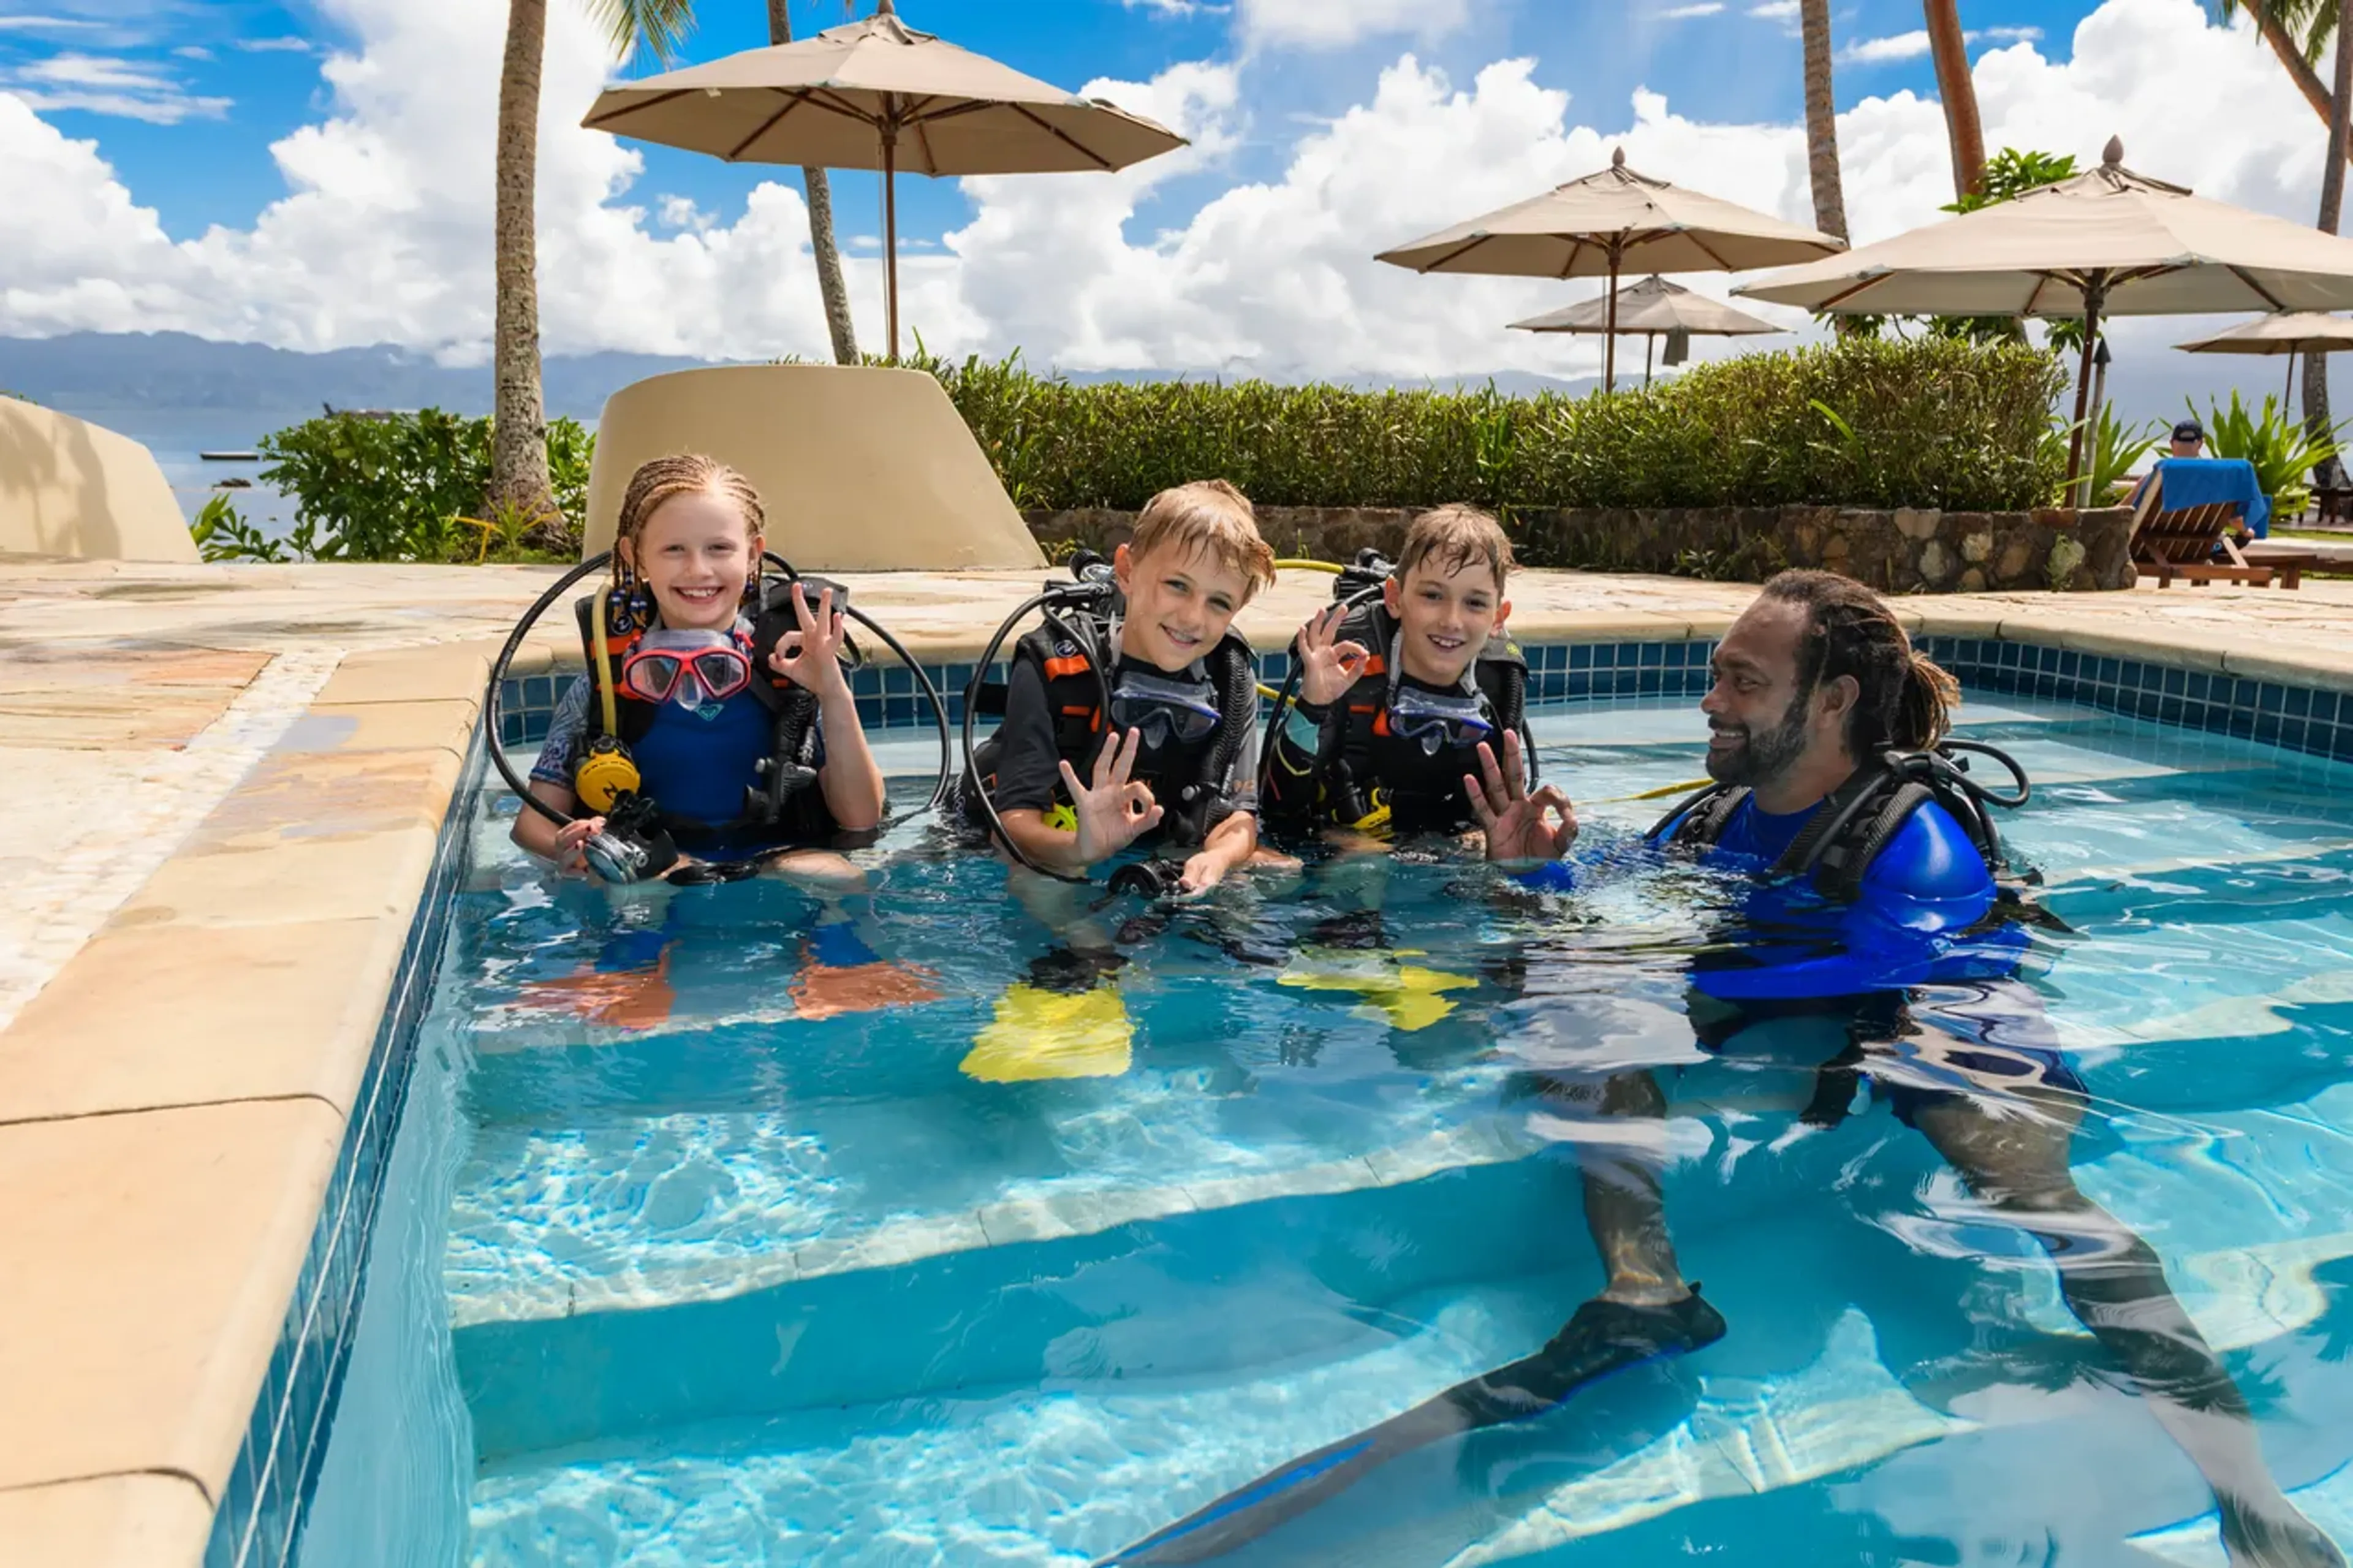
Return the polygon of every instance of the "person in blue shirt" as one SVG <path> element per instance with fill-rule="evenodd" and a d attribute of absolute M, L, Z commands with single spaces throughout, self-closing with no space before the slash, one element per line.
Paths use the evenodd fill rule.
<path fill-rule="evenodd" d="M 1762 879 L 1743 914 L 1751 934 L 1728 963 L 1694 966 L 1691 1016 L 1705 1049 L 1788 1051 L 1793 1020 L 1819 1025 L 1811 1037 L 1830 1049 L 1804 1120 L 1834 1124 L 1863 1081 L 1932 1143 L 1986 1208 L 2032 1236 L 2052 1258 L 2067 1306 L 2124 1369 L 2213 1489 L 2232 1563 L 2339 1568 L 2344 1555 L 2289 1502 L 2265 1465 L 2245 1399 L 2172 1293 L 2153 1249 L 2075 1186 L 2068 1153 L 2087 1098 L 2031 992 L 2009 975 L 2022 940 L 2000 919 L 1988 831 L 1935 793 L 1905 784 L 1902 763 L 1943 742 L 1958 689 L 1950 676 L 1914 647 L 1888 606 L 1862 585 L 1825 572 L 1788 572 L 1776 576 L 1722 638 L 1711 665 L 1706 771 L 1719 787 L 1670 816 L 1652 834 L 1655 843 Z M 1582 1161 L 1588 1215 L 1609 1276 L 1599 1300 L 1660 1312 L 1694 1300 L 1668 1234 L 1656 1165 L 1629 1152 L 1641 1140 L 1603 1142 Z M 1603 1118 L 1664 1118 L 1666 1097 L 1647 1069 L 1570 1089 Z"/>
<path fill-rule="evenodd" d="M 1658 847 L 1756 880 L 1736 900 L 1736 927 L 1694 962 L 1688 1013 L 1704 1051 L 1794 1069 L 1807 1087 L 1801 1121 L 1835 1126 L 1866 1085 L 1947 1160 L 1984 1211 L 2030 1234 L 2052 1258 L 2065 1302 L 2131 1381 L 2213 1490 L 2228 1561 L 2243 1568 L 2344 1568 L 2345 1556 L 2292 1505 L 2265 1463 L 2246 1400 L 2170 1290 L 2155 1251 L 2073 1184 L 2069 1148 L 2088 1100 L 2032 992 L 2011 975 L 2024 942 L 2000 905 L 1998 843 L 1972 792 L 1934 758 L 1958 693 L 1953 679 L 1914 647 L 1887 605 L 1858 583 L 1804 570 L 1776 575 L 1717 645 L 1707 696 L 1709 790 L 1671 812 L 1651 835 Z M 1603 1063 L 1591 1072 L 1529 1074 L 1548 1121 L 1577 1152 L 1586 1217 L 1606 1272 L 1605 1284 L 1543 1348 L 1268 1473 L 1106 1561 L 1127 1566 L 1208 1561 L 1335 1495 L 1399 1454 L 1472 1429 L 1538 1416 L 1595 1378 L 1648 1360 L 1699 1351 L 1724 1335 L 1727 1323 L 1683 1276 L 1661 1191 L 1669 1101 L 1648 1067 Z M 1502 765 L 1488 754 L 1466 789 L 1493 858 L 1546 868 L 1577 831 L 1574 815 L 1528 791 L 1508 739 Z"/>

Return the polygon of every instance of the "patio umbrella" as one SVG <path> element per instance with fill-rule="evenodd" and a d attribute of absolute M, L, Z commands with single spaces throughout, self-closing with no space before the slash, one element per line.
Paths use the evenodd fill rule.
<path fill-rule="evenodd" d="M 1844 244 L 1831 236 L 1630 171 L 1620 149 L 1613 153 L 1611 166 L 1542 195 L 1379 254 L 1377 259 L 1420 272 L 1558 278 L 1606 276 L 1609 281 L 1605 301 L 1605 386 L 1614 386 L 1614 315 L 1619 275 L 1629 268 L 1653 272 L 1738 271 L 1785 265 L 1840 252 Z"/>
<path fill-rule="evenodd" d="M 2353 308 L 2353 242 L 2305 226 L 2208 199 L 2123 168 L 2121 142 L 2112 138 L 2098 168 L 1987 207 L 1742 286 L 1735 294 L 1829 312 L 2080 317 L 2086 321 L 2068 473 L 2071 486 L 2080 471 L 2093 352 L 2104 319 L 2113 316 Z"/>
<path fill-rule="evenodd" d="M 2353 347 L 2353 320 L 2316 310 L 2276 312 L 2211 336 L 2176 345 L 2188 353 L 2252 355 L 2287 355 L 2288 364 L 2283 404 L 2292 397 L 2296 354 L 2324 354 Z"/>
<path fill-rule="evenodd" d="M 883 174 L 888 334 L 894 361 L 899 350 L 895 176 L 901 166 L 931 176 L 1117 170 L 1187 144 L 1174 132 L 1101 100 L 1082 99 L 901 23 L 892 0 L 880 0 L 874 16 L 788 44 L 744 51 L 712 62 L 608 87 L 591 107 L 583 126 L 741 162 L 878 170 Z"/>
<path fill-rule="evenodd" d="M 1732 336 L 1778 333 L 1785 330 L 1654 275 L 1617 293 L 1615 298 L 1599 297 L 1509 325 L 1513 330 L 1587 334 L 1639 333 L 1646 337 L 1645 386 L 1652 383 L 1651 352 L 1658 333 Z"/>

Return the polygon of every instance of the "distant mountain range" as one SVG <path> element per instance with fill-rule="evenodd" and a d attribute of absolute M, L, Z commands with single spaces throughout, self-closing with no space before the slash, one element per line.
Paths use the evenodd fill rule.
<path fill-rule="evenodd" d="M 48 405 L 97 416 L 110 411 L 198 410 L 298 412 L 322 406 L 408 409 L 431 406 L 474 415 L 491 411 L 492 384 L 488 366 L 446 367 L 411 350 L 385 344 L 311 353 L 168 331 L 153 333 L 76 332 L 46 339 L 0 338 L 0 387 Z M 547 357 L 542 376 L 549 414 L 595 418 L 612 392 L 645 377 L 710 363 L 679 356 L 606 352 Z M 1580 390 L 1582 384 L 1511 370 L 1493 375 L 1498 388 L 1513 395 Z M 1478 374 L 1430 382 L 1366 377 L 1352 382 L 1361 386 L 1481 386 L 1490 378 Z M 1074 373 L 1071 380 L 1131 382 L 1162 379 L 1167 372 Z"/>
<path fill-rule="evenodd" d="M 109 412 L 201 411 L 298 416 L 330 404 L 337 407 L 412 409 L 429 405 L 476 415 L 491 411 L 491 384 L 488 366 L 446 367 L 411 350 L 386 344 L 311 353 L 169 331 L 153 333 L 76 332 L 46 339 L 0 338 L 0 389 L 103 421 Z M 2204 399 L 2239 385 L 2256 396 L 2279 390 L 2284 367 L 2278 360 L 2192 356 L 2137 344 L 2118 354 L 2108 392 L 2129 420 L 2178 416 L 2187 395 Z M 708 363 L 688 357 L 606 352 L 548 357 L 543 374 L 548 413 L 593 420 L 611 393 L 644 377 Z M 1475 388 L 1490 382 L 1505 394 L 1583 393 L 1599 378 L 1558 379 L 1519 370 L 1425 379 L 1356 375 L 1340 379 L 1356 388 Z M 1210 380 L 1207 373 L 1130 372 L 1071 373 L 1074 382 L 1146 382 L 1178 374 Z M 2353 410 L 2353 387 L 2331 376 L 2337 408 Z"/>

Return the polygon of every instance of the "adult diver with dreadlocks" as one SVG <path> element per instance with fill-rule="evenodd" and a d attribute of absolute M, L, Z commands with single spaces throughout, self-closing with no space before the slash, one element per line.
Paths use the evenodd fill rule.
<path fill-rule="evenodd" d="M 1945 747 L 1956 683 L 1911 644 L 1886 605 L 1856 583 L 1823 572 L 1786 572 L 1773 579 L 1718 644 L 1707 696 L 1709 789 L 1672 811 L 1649 837 L 1662 850 L 1761 879 L 1745 899 L 1743 940 L 1707 952 L 1690 973 L 1689 1012 L 1703 1051 L 1799 1071 L 1806 1125 L 1836 1126 L 1866 1089 L 1933 1144 L 1987 1215 L 2031 1235 L 2054 1264 L 2061 1295 L 2212 1489 L 2228 1561 L 2243 1568 L 2342 1568 L 2346 1558 L 2292 1504 L 2268 1468 L 2246 1399 L 2170 1290 L 2156 1252 L 2074 1184 L 2069 1150 L 2088 1100 L 2032 994 L 2010 974 L 2022 945 L 1998 888 L 1999 851 L 1979 801 Z M 1647 1361 L 1700 1351 L 1725 1333 L 1725 1321 L 1683 1276 L 1662 1198 L 1669 1100 L 1649 1068 L 1603 1064 L 1586 1074 L 1547 1069 L 1529 1075 L 1547 1123 L 1574 1152 L 1606 1283 L 1542 1349 L 1271 1472 L 1106 1561 L 1140 1565 L 1217 1559 L 1411 1449 L 1481 1427 L 1538 1416 L 1594 1379 Z M 1490 755 L 1472 803 L 1490 837 L 1543 859 L 1545 804 Z"/>

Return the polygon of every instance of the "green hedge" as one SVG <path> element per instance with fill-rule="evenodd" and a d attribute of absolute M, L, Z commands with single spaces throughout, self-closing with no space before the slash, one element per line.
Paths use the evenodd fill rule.
<path fill-rule="evenodd" d="M 1135 509 L 1162 487 L 1210 476 L 1230 479 L 1261 505 L 1417 506 L 1467 500 L 1493 506 L 1611 507 L 1823 503 L 2002 510 L 2047 503 L 2058 488 L 2065 450 L 2051 439 L 2051 406 L 2065 378 L 2051 355 L 2022 344 L 1861 339 L 1703 364 L 1654 389 L 1603 397 L 1508 397 L 1493 392 L 1356 392 L 1326 385 L 1175 382 L 1082 384 L 1030 374 L 1015 361 L 928 363 L 991 457 L 1018 507 Z"/>
<path fill-rule="evenodd" d="M 1227 478 L 1261 505 L 1412 507 L 1464 500 L 1494 507 L 1671 507 L 1815 503 L 1998 510 L 2047 504 L 2057 493 L 2066 449 L 2050 413 L 2065 376 L 2051 355 L 2015 342 L 1983 345 L 1934 336 L 1918 342 L 1864 339 L 1702 364 L 1654 389 L 1577 398 L 1429 391 L 1358 392 L 1325 385 L 1183 382 L 1079 384 L 1029 374 L 1018 361 L 915 362 L 939 378 L 1021 509 L 1139 508 L 1155 490 L 1196 479 Z M 552 422 L 548 447 L 563 527 L 484 510 L 491 421 L 430 410 L 389 417 L 331 415 L 265 437 L 262 477 L 296 500 L 298 521 L 290 540 L 265 544 L 227 508 L 202 534 L 208 558 L 454 561 L 576 552 L 594 439 L 574 420 Z"/>

